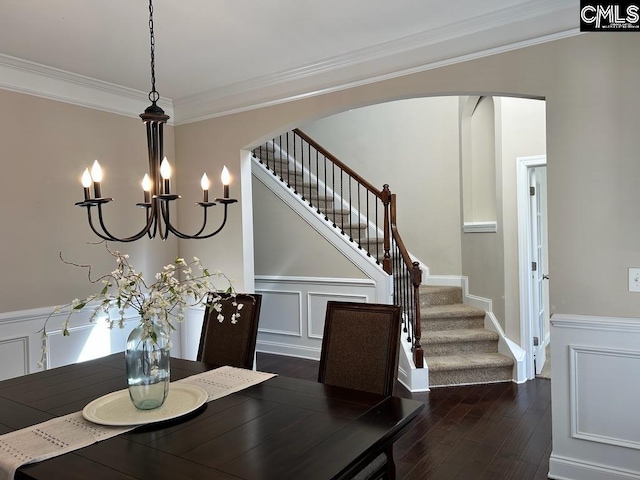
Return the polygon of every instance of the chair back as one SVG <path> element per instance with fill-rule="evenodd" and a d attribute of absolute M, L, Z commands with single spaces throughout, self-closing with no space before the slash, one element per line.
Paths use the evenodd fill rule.
<path fill-rule="evenodd" d="M 253 369 L 261 299 L 261 294 L 236 294 L 234 298 L 231 294 L 212 293 L 220 298 L 222 309 L 220 313 L 224 316 L 224 321 L 220 322 L 217 318 L 219 313 L 212 309 L 207 308 L 205 312 L 198 351 L 196 360 L 219 366 L 227 365 L 242 368 Z M 231 323 L 231 315 L 236 312 L 236 307 L 232 305 L 234 301 L 243 305 L 240 311 L 240 315 L 235 324 Z"/>
<path fill-rule="evenodd" d="M 400 307 L 396 305 L 328 301 L 327 305 L 318 381 L 325 384 L 392 396 L 397 377 L 399 344 L 400 338 Z"/>

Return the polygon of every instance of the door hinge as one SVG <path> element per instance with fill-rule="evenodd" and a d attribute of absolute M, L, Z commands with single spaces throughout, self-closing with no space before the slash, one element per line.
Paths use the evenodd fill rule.
<path fill-rule="evenodd" d="M 533 344 L 534 346 L 538 346 L 539 344 L 539 338 L 537 337 L 533 337 Z"/>
<path fill-rule="evenodd" d="M 533 196 L 535 195 L 535 188 L 536 187 L 532 186 L 530 188 L 530 195 Z"/>
<path fill-rule="evenodd" d="M 532 271 L 537 271 L 537 264 L 536 262 L 532 262 Z"/>

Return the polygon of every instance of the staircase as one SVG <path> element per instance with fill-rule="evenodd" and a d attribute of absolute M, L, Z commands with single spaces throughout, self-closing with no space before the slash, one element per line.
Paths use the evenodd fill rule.
<path fill-rule="evenodd" d="M 498 334 L 484 328 L 484 319 L 486 311 L 464 304 L 462 298 L 462 291 L 461 287 L 429 286 L 422 285 L 420 289 L 420 306 L 422 334 L 422 343 L 424 351 L 425 361 L 429 369 L 429 387 L 453 385 L 504 382 L 512 380 L 514 361 L 510 358 L 498 353 Z"/>
<path fill-rule="evenodd" d="M 370 184 L 325 150 L 296 129 L 253 150 L 253 155 L 269 172 L 303 200 L 339 234 L 344 236 L 386 272 L 393 275 L 394 301 L 403 307 L 403 330 L 412 344 L 411 353 L 414 371 L 421 369 L 423 357 L 429 370 L 429 387 L 512 381 L 514 361 L 498 352 L 499 334 L 484 328 L 485 311 L 463 304 L 461 287 L 440 287 L 420 285 L 422 272 L 418 263 L 412 260 L 397 231 L 396 220 L 396 201 L 386 185 L 380 190 Z M 385 259 L 385 234 L 389 238 L 388 255 Z"/>

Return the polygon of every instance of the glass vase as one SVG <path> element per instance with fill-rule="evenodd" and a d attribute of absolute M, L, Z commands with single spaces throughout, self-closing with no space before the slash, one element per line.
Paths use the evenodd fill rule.
<path fill-rule="evenodd" d="M 127 340 L 125 353 L 128 388 L 131 400 L 137 409 L 144 410 L 150 410 L 160 407 L 164 402 L 168 393 L 170 378 L 170 359 L 169 352 L 170 342 L 169 335 L 154 322 L 150 322 L 147 327 L 142 323 L 131 331 Z"/>

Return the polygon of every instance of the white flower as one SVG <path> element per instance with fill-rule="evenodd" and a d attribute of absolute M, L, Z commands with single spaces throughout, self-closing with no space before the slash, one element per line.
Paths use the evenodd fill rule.
<path fill-rule="evenodd" d="M 213 275 L 224 278 L 228 283 L 228 289 L 234 295 L 231 280 L 219 270 L 212 274 L 202 266 L 198 258 L 194 257 L 192 263 L 178 257 L 174 262 L 163 267 L 161 271 L 155 274 L 153 283 L 147 285 L 141 273 L 136 272 L 128 260 L 129 256 L 109 249 L 105 241 L 106 250 L 116 259 L 116 269 L 95 280 L 91 280 L 91 270 L 89 277 L 91 282 L 102 285 L 102 289 L 99 293 L 90 295 L 82 299 L 75 298 L 67 305 L 56 307 L 46 320 L 42 330 L 43 340 L 42 365 L 46 365 L 46 354 L 47 322 L 53 314 L 67 313 L 67 317 L 62 325 L 63 335 L 69 335 L 70 315 L 82 309 L 90 309 L 89 320 L 93 322 L 99 318 L 104 318 L 109 328 L 113 328 L 116 323 L 122 329 L 125 325 L 125 320 L 131 309 L 137 312 L 144 327 L 144 336 L 151 336 L 153 322 L 168 332 L 174 329 L 171 318 L 175 318 L 178 323 L 184 321 L 186 308 L 206 302 L 209 293 L 218 291 L 209 280 Z M 208 307 L 217 313 L 217 318 L 220 322 L 224 321 L 219 297 L 214 297 Z M 231 315 L 230 321 L 236 324 L 242 304 L 233 303 L 237 311 Z M 81 267 L 83 266 L 67 262 L 63 259 L 65 263 Z"/>

